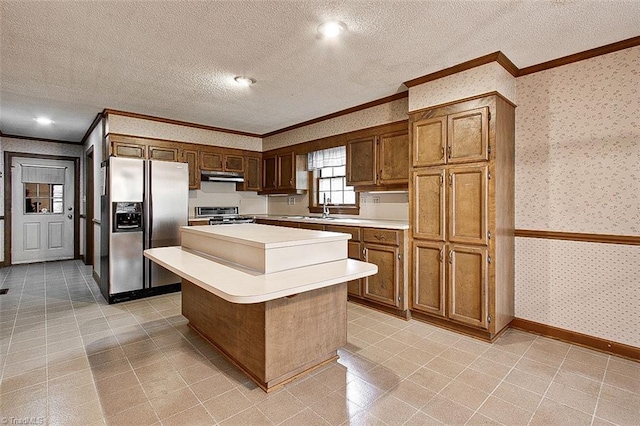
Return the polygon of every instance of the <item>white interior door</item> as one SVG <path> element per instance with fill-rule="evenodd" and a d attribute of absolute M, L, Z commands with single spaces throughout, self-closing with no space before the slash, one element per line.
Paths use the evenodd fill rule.
<path fill-rule="evenodd" d="M 66 160 L 54 160 L 34 158 L 13 157 L 12 162 L 12 264 L 69 259 L 74 258 L 74 197 L 74 162 Z"/>

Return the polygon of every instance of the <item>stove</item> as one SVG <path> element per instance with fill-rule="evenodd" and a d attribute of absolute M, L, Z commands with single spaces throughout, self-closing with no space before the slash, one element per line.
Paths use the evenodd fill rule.
<path fill-rule="evenodd" d="M 196 218 L 209 218 L 209 225 L 235 224 L 240 223 L 253 223 L 255 219 L 251 216 L 242 216 L 238 214 L 238 207 L 197 207 L 195 212 Z"/>

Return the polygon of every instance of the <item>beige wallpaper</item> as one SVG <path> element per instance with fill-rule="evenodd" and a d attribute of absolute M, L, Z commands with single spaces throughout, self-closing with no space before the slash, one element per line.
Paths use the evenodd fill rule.
<path fill-rule="evenodd" d="M 109 114 L 109 132 L 153 138 L 195 143 L 256 151 L 262 151 L 262 138 L 245 136 L 167 123 L 124 116 Z"/>
<path fill-rule="evenodd" d="M 515 305 L 517 317 L 633 346 L 640 347 L 640 287 L 637 282 L 640 275 L 640 246 L 634 246 L 525 238 L 516 238 L 516 292 Z"/>
<path fill-rule="evenodd" d="M 519 78 L 517 82 L 518 99 L 516 117 L 516 228 L 629 235 L 640 235 L 640 46 Z"/>
<path fill-rule="evenodd" d="M 516 79 L 497 62 L 493 62 L 413 87 L 409 88 L 409 111 L 413 111 L 474 96 L 490 92 L 497 91 L 505 97 L 515 103 L 516 99 Z"/>
<path fill-rule="evenodd" d="M 295 144 L 375 126 L 407 119 L 407 114 L 408 98 L 404 98 L 387 103 L 306 126 L 268 137 L 263 139 L 263 150 L 265 151 Z"/>

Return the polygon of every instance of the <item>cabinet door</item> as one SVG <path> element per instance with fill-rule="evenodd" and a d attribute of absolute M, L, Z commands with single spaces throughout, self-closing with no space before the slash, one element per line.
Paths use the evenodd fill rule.
<path fill-rule="evenodd" d="M 147 158 L 147 149 L 146 145 L 130 143 L 117 142 L 113 142 L 112 151 L 114 156 L 123 157 L 127 157 L 145 159 Z"/>
<path fill-rule="evenodd" d="M 414 240 L 413 245 L 413 257 L 414 261 L 413 270 L 413 299 L 412 301 L 413 309 L 427 313 L 445 317 L 446 313 L 446 306 L 445 299 L 446 295 L 444 255 L 444 243 L 434 242 L 429 242 Z"/>
<path fill-rule="evenodd" d="M 352 280 L 347 282 L 347 288 L 348 294 L 353 296 L 362 297 L 362 283 L 363 279 Z M 361 249 L 361 245 L 359 242 L 349 241 L 348 244 L 348 257 L 352 259 L 362 260 Z"/>
<path fill-rule="evenodd" d="M 364 248 L 366 262 L 372 263 L 378 265 L 378 273 L 365 278 L 365 282 L 363 294 L 365 298 L 370 299 L 389 306 L 400 307 L 399 296 L 399 287 L 400 279 L 398 258 L 399 254 L 399 247 L 369 244 L 365 243 Z"/>
<path fill-rule="evenodd" d="M 225 155 L 224 170 L 232 172 L 244 172 L 244 157 L 240 155 L 235 155 Z"/>
<path fill-rule="evenodd" d="M 488 303 L 487 274 L 487 249 L 483 247 L 462 246 L 453 244 L 449 246 L 448 259 L 448 315 L 450 319 L 468 325 L 484 329 L 488 328 L 487 308 Z"/>
<path fill-rule="evenodd" d="M 379 166 L 379 175 L 378 184 L 398 184 L 402 183 L 407 184 L 409 179 L 409 171 L 410 167 L 409 156 L 409 140 L 407 130 L 380 135 L 378 144 L 379 148 L 379 156 L 378 160 Z"/>
<path fill-rule="evenodd" d="M 412 163 L 414 167 L 419 167 L 446 164 L 445 155 L 447 132 L 447 116 L 432 118 L 417 121 L 413 123 L 412 134 L 413 132 L 412 157 Z"/>
<path fill-rule="evenodd" d="M 277 175 L 276 177 L 277 169 L 277 160 L 275 156 L 271 157 L 265 157 L 263 160 L 263 170 L 262 189 L 265 190 L 276 189 L 276 183 Z"/>
<path fill-rule="evenodd" d="M 244 190 L 249 191 L 261 191 L 260 179 L 261 181 L 261 159 L 258 157 L 246 157 Z"/>
<path fill-rule="evenodd" d="M 413 200 L 412 207 L 413 237 L 420 238 L 443 241 L 445 240 L 445 217 L 446 213 L 445 194 L 446 194 L 444 182 L 445 178 L 445 168 L 431 168 L 422 170 L 413 174 Z"/>
<path fill-rule="evenodd" d="M 449 189 L 448 194 L 448 212 L 449 216 L 448 229 L 448 241 L 458 243 L 487 244 L 487 228 L 488 166 L 459 167 L 451 167 L 447 169 Z"/>
<path fill-rule="evenodd" d="M 148 146 L 148 158 L 152 160 L 168 161 L 173 162 L 178 161 L 178 147 L 168 147 Z"/>
<path fill-rule="evenodd" d="M 364 185 L 375 185 L 377 172 L 376 151 L 377 136 L 370 137 L 353 140 L 347 142 L 347 185 L 351 186 Z"/>
<path fill-rule="evenodd" d="M 488 149 L 489 111 L 488 107 L 480 108 L 449 115 L 447 124 L 448 134 L 447 163 L 453 163 L 471 162 L 488 160 Z"/>
<path fill-rule="evenodd" d="M 198 152 L 195 150 L 188 150 L 184 149 L 186 150 L 182 150 L 182 161 L 188 163 L 189 177 L 189 189 L 200 189 L 200 170 L 198 166 Z"/>
<path fill-rule="evenodd" d="M 278 170 L 277 189 L 295 189 L 295 154 L 292 152 L 282 155 L 278 155 Z"/>
<path fill-rule="evenodd" d="M 200 160 L 200 164 L 201 170 L 218 171 L 223 171 L 223 155 L 221 152 L 209 151 L 201 151 Z"/>
<path fill-rule="evenodd" d="M 279 221 L 278 224 L 278 226 L 291 228 L 300 228 L 300 223 L 296 222 L 286 221 Z"/>

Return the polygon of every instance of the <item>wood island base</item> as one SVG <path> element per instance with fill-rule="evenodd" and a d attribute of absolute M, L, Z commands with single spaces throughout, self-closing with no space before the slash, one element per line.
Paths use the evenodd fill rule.
<path fill-rule="evenodd" d="M 241 304 L 229 302 L 190 282 L 182 279 L 182 313 L 189 321 L 189 325 L 218 349 L 260 387 L 267 392 L 303 374 L 337 358 L 337 349 L 346 344 L 347 304 L 347 284 L 343 283 L 263 302 L 251 304 Z"/>

